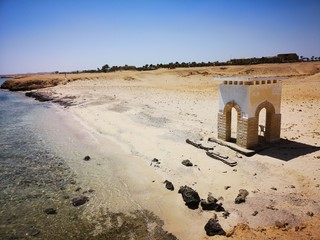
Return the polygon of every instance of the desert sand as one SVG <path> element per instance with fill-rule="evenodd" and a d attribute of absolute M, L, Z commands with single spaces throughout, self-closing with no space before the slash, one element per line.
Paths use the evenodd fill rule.
<path fill-rule="evenodd" d="M 233 66 L 178 69 L 163 69 L 143 72 L 127 71 L 99 74 L 79 74 L 63 76 L 37 76 L 42 82 L 54 78 L 61 78 L 57 86 L 45 88 L 37 91 L 45 92 L 59 99 L 71 99 L 72 105 L 66 108 L 71 124 L 90 139 L 92 146 L 92 161 L 80 164 L 75 162 L 69 163 L 83 183 L 97 190 L 94 196 L 87 205 L 85 212 L 87 218 L 94 218 L 101 208 L 116 211 L 126 212 L 137 209 L 147 209 L 161 218 L 164 222 L 164 229 L 180 239 L 209 239 L 203 227 L 215 212 L 200 209 L 193 210 L 187 208 L 178 192 L 180 186 L 188 185 L 198 192 L 201 198 L 207 198 L 209 192 L 220 201 L 231 215 L 225 219 L 220 211 L 216 214 L 223 229 L 231 231 L 238 224 L 247 224 L 237 226 L 231 237 L 238 239 L 296 239 L 319 239 L 320 233 L 320 145 L 320 62 L 306 63 L 278 64 L 266 64 L 251 66 Z M 219 82 L 213 78 L 223 76 L 277 76 L 286 77 L 283 81 L 281 111 L 282 115 L 281 134 L 282 142 L 251 157 L 244 156 L 230 149 L 208 141 L 208 137 L 217 137 L 218 86 Z M 198 142 L 228 156 L 239 164 L 235 167 L 231 167 L 206 155 L 204 151 L 186 143 L 186 138 Z M 246 189 L 250 193 L 245 203 L 235 205 L 234 200 L 240 189 Z M 172 181 L 175 191 L 168 191 L 163 183 L 166 179 Z M 195 165 L 191 167 L 183 166 L 180 161 L 188 159 Z M 275 228 L 276 222 L 288 225 L 283 228 Z M 159 160 L 159 164 L 152 162 L 155 157 Z M 222 240 L 226 237 L 215 237 Z M 258 215 L 252 215 L 256 210 Z"/>

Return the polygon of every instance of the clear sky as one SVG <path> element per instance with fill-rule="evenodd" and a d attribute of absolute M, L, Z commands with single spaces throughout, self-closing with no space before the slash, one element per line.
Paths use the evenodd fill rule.
<path fill-rule="evenodd" d="M 224 61 L 235 58 L 271 56 L 280 53 L 295 52 L 299 55 L 320 57 L 320 0 L 0 0 L 0 74 L 53 71 L 69 71 L 101 68 L 104 64 L 115 65 L 130 65 L 141 66 L 145 64 L 158 63 L 201 61 Z"/>

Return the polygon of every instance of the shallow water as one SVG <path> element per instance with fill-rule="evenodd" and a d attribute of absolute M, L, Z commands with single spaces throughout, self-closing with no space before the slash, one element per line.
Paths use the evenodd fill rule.
<path fill-rule="evenodd" d="M 110 159 L 99 155 L 93 150 L 94 138 L 90 137 L 87 132 L 70 132 L 64 121 L 63 111 L 48 103 L 40 103 L 19 93 L 0 90 L 0 233 L 1 239 L 131 239 L 174 239 L 173 235 L 165 233 L 162 229 L 163 222 L 151 213 L 143 210 L 127 213 L 112 213 L 103 208 L 95 217 L 87 213 L 95 197 L 95 192 L 101 189 L 90 189 L 88 178 L 84 181 L 77 175 L 83 175 L 85 168 L 83 158 L 88 153 L 98 156 L 107 164 Z M 109 181 L 100 185 L 105 185 L 104 191 L 111 196 L 118 191 L 119 199 L 127 199 L 121 197 L 125 192 L 119 191 L 119 187 L 111 182 L 115 180 L 111 171 L 107 179 Z M 89 203 L 76 207 L 72 206 L 70 198 L 81 193 L 89 197 Z M 54 208 L 58 213 L 50 215 L 43 211 L 48 208 Z M 85 145 L 81 140 L 91 139 Z M 73 169 L 72 165 L 81 165 Z M 157 226 L 150 230 L 150 225 Z M 5 80 L 1 79 L 0 84 Z"/>

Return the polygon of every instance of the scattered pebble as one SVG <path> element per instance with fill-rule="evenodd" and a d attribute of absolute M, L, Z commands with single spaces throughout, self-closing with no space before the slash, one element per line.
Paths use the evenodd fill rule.
<path fill-rule="evenodd" d="M 315 216 L 314 215 L 314 213 L 310 211 L 309 210 L 306 214 L 311 217 Z"/>
<path fill-rule="evenodd" d="M 174 186 L 173 186 L 172 182 L 171 182 L 167 180 L 164 181 L 165 186 L 168 190 L 173 191 L 174 190 Z"/>
<path fill-rule="evenodd" d="M 90 156 L 85 156 L 83 160 L 85 161 L 89 161 L 91 159 Z"/>
<path fill-rule="evenodd" d="M 230 212 L 226 211 L 225 212 L 224 211 L 222 215 L 226 220 L 227 218 L 230 214 Z"/>
<path fill-rule="evenodd" d="M 277 191 L 277 188 L 273 187 L 271 187 L 271 189 Z"/>
<path fill-rule="evenodd" d="M 233 169 L 233 172 L 237 172 L 237 169 Z"/>
<path fill-rule="evenodd" d="M 224 189 L 227 190 L 232 187 L 230 186 L 225 186 Z"/>
<path fill-rule="evenodd" d="M 246 197 L 250 194 L 249 193 L 248 191 L 244 189 L 240 189 L 239 192 L 239 194 L 237 196 L 235 200 L 235 204 L 239 204 L 244 202 L 246 201 Z"/>
<path fill-rule="evenodd" d="M 89 201 L 89 198 L 88 197 L 83 195 L 78 195 L 80 196 L 76 196 L 72 198 L 72 202 L 71 200 L 73 206 L 79 206 L 84 204 Z"/>
<path fill-rule="evenodd" d="M 186 166 L 189 167 L 193 166 L 193 164 L 190 160 L 186 159 L 187 160 L 183 160 L 181 163 Z"/>
<path fill-rule="evenodd" d="M 252 216 L 256 216 L 258 213 L 258 211 L 254 211 L 252 214 Z"/>

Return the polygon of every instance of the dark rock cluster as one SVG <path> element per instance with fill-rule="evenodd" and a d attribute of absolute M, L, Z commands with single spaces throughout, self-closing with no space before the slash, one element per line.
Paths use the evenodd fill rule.
<path fill-rule="evenodd" d="M 200 201 L 200 198 L 197 192 L 190 187 L 186 186 L 181 186 L 178 192 L 178 193 L 182 194 L 182 197 L 185 202 L 186 205 L 191 209 L 197 209 L 199 205 Z"/>

